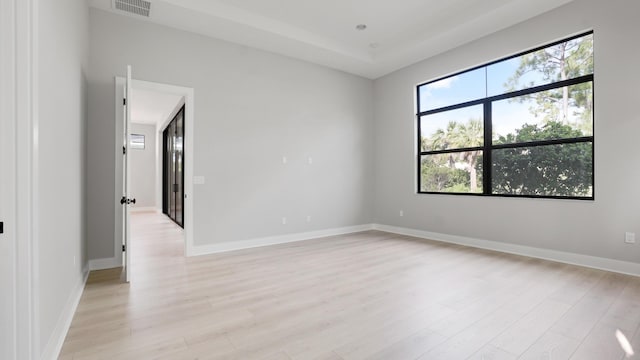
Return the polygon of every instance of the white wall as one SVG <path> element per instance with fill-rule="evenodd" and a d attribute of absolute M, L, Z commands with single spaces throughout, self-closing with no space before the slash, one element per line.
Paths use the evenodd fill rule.
<path fill-rule="evenodd" d="M 576 0 L 570 4 L 513 27 L 387 75 L 373 82 L 326 68 L 241 46 L 91 9 L 91 71 L 89 83 L 88 167 L 87 171 L 88 201 L 89 258 L 114 257 L 114 137 L 104 135 L 114 133 L 114 75 L 123 76 L 126 64 L 133 64 L 134 78 L 195 88 L 195 144 L 194 175 L 206 176 L 206 184 L 194 187 L 195 245 L 210 244 L 374 222 L 388 225 L 635 262 L 640 258 L 639 247 L 623 244 L 624 231 L 640 232 L 640 204 L 632 199 L 640 199 L 640 169 L 637 165 L 635 144 L 640 128 L 640 116 L 634 107 L 640 74 L 634 70 L 640 50 L 632 45 L 639 28 L 634 18 L 640 4 L 618 0 L 606 4 L 593 0 Z M 595 29 L 595 201 L 501 198 L 467 196 L 421 195 L 415 194 L 415 159 L 414 90 L 419 83 L 590 29 Z M 280 225 L 282 216 L 287 216 L 289 225 Z M 282 165 L 282 156 L 288 156 L 288 165 Z M 314 157 L 313 165 L 307 165 L 308 156 Z M 312 223 L 306 223 L 306 215 L 312 215 Z"/>
<path fill-rule="evenodd" d="M 85 1 L 69 0 L 54 1 L 39 1 L 38 38 L 38 88 L 37 170 L 37 204 L 36 225 L 38 242 L 37 265 L 39 336 L 41 351 L 48 350 L 50 356 L 54 351 L 60 335 L 64 336 L 64 327 L 70 307 L 83 280 L 87 263 L 84 220 L 85 208 L 84 184 L 83 179 L 85 168 L 85 129 L 87 114 L 86 102 L 88 53 L 88 9 Z"/>
<path fill-rule="evenodd" d="M 114 148 L 114 97 L 114 76 L 123 76 L 127 64 L 133 65 L 133 78 L 195 88 L 195 139 L 185 139 L 194 142 L 194 175 L 205 176 L 207 183 L 194 187 L 194 238 L 196 245 L 210 244 L 368 223 L 371 219 L 373 174 L 372 81 L 301 61 L 169 28 L 95 10 L 90 10 L 91 27 L 88 144 L 88 205 L 89 257 L 93 259 L 114 257 Z M 281 225 L 282 216 L 288 217 L 288 225 Z M 282 165 L 282 156 L 288 156 L 288 164 Z M 313 157 L 313 165 L 306 163 L 309 156 Z M 307 224 L 306 215 L 313 217 Z"/>
<path fill-rule="evenodd" d="M 140 134 L 145 136 L 145 149 L 130 149 L 129 155 L 129 159 L 131 163 L 130 192 L 130 196 L 136 199 L 136 203 L 133 207 L 157 207 L 156 202 L 156 125 L 140 124 L 132 123 L 130 132 L 133 134 Z"/>
<path fill-rule="evenodd" d="M 15 46 L 17 36 L 16 32 L 17 14 L 16 10 L 17 0 L 0 0 L 0 80 L 0 136 L 0 197 L 0 219 L 4 224 L 4 230 L 0 237 L 0 288 L 2 292 L 0 299 L 0 359 L 13 359 L 17 358 L 18 320 L 18 296 L 17 285 L 18 245 L 16 219 L 17 188 L 16 133 L 17 96 L 16 92 L 17 75 L 16 66 L 17 50 Z M 28 237 L 23 237 L 22 242 L 28 241 Z"/>
<path fill-rule="evenodd" d="M 383 77 L 374 82 L 376 189 L 376 222 L 389 225 L 576 253 L 634 262 L 640 262 L 640 246 L 624 244 L 624 231 L 632 231 L 640 235 L 640 166 L 638 162 L 638 135 L 640 131 L 640 113 L 638 109 L 640 74 L 637 70 L 640 48 L 636 46 L 640 25 L 637 19 L 640 8 L 640 2 L 619 0 L 608 1 L 576 0 L 570 4 L 523 23 Z M 501 198 L 416 194 L 415 127 L 415 86 L 420 83 L 578 33 L 590 29 L 595 29 L 595 201 Z M 404 210 L 404 217 L 399 217 L 400 209 Z"/>

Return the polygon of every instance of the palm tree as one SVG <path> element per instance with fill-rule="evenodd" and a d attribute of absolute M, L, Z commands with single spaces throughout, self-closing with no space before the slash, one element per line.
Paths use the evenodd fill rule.
<path fill-rule="evenodd" d="M 444 150 L 457 147 L 457 145 L 453 142 L 455 138 L 455 134 L 457 133 L 459 124 L 455 121 L 450 121 L 448 124 L 446 129 L 439 129 L 431 135 L 431 137 L 422 139 L 423 143 L 422 145 L 423 151 Z M 448 161 L 449 167 L 453 168 L 455 164 L 455 160 L 453 156 L 454 155 L 450 155 Z"/>
<path fill-rule="evenodd" d="M 465 124 L 461 124 L 455 121 L 450 121 L 445 129 L 438 129 L 430 138 L 423 138 L 422 145 L 424 151 L 463 148 L 478 147 L 483 145 L 483 128 L 481 120 L 477 119 L 471 119 Z M 476 167 L 480 154 L 479 150 L 449 153 L 448 166 L 454 168 L 457 160 L 466 163 L 465 167 L 470 176 L 470 192 L 477 192 L 478 187 L 477 180 L 477 171 Z"/>
<path fill-rule="evenodd" d="M 478 147 L 483 145 L 483 127 L 481 121 L 478 119 L 471 119 L 465 124 L 459 124 L 456 132 L 453 133 L 453 144 L 460 148 Z M 477 170 L 476 168 L 480 153 L 479 150 L 460 152 L 459 155 L 459 159 L 466 163 L 467 170 L 470 175 L 470 192 L 476 192 L 478 188 L 477 179 Z"/>

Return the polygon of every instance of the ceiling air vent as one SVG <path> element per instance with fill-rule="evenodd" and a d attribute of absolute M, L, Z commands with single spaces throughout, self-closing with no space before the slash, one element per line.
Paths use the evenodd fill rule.
<path fill-rule="evenodd" d="M 133 14 L 141 16 L 149 17 L 150 11 L 151 2 L 143 0 L 112 0 L 112 4 L 113 8 L 119 10 Z"/>

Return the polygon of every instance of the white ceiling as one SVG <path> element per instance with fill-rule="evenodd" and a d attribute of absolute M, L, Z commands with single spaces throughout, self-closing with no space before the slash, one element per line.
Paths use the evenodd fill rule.
<path fill-rule="evenodd" d="M 167 120 L 182 99 L 182 96 L 133 88 L 132 93 L 132 100 L 131 117 L 132 123 L 157 125 Z"/>
<path fill-rule="evenodd" d="M 374 79 L 401 68 L 520 22 L 567 3 L 573 0 L 151 0 L 151 18 L 134 17 L 289 56 Z M 124 14 L 111 8 L 111 0 L 88 0 L 91 6 L 116 13 Z M 357 24 L 367 24 L 367 29 L 361 32 L 355 29 Z"/>

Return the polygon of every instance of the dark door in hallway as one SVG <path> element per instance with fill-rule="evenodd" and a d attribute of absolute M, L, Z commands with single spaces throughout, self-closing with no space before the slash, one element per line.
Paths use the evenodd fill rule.
<path fill-rule="evenodd" d="M 163 212 L 175 222 L 182 227 L 184 226 L 184 215 L 183 211 L 184 195 L 184 122 L 184 106 L 167 126 L 163 132 Z"/>

